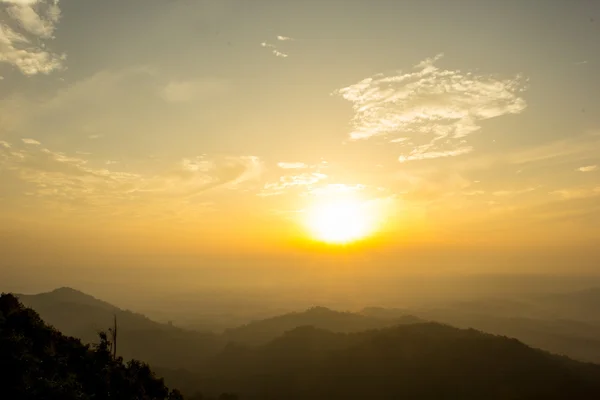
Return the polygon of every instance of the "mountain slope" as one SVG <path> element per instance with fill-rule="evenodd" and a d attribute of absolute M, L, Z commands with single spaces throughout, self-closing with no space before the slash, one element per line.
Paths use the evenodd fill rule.
<path fill-rule="evenodd" d="M 334 311 L 323 307 L 314 307 L 303 312 L 292 313 L 252 322 L 237 328 L 226 330 L 223 335 L 228 341 L 253 345 L 264 344 L 297 327 L 310 326 L 335 332 L 342 332 L 347 333 L 387 327 L 399 324 L 421 322 L 418 318 L 409 316 L 399 316 L 395 318 L 383 319 L 354 313 Z"/>
<path fill-rule="evenodd" d="M 105 330 L 113 325 L 113 317 L 117 317 L 119 332 L 119 354 L 125 358 L 135 358 L 158 366 L 178 368 L 194 368 L 202 363 L 208 357 L 215 354 L 223 347 L 217 335 L 186 330 L 153 321 L 140 314 L 124 310 L 76 290 L 68 288 L 61 288 L 51 292 L 32 295 L 16 295 L 24 305 L 33 309 L 48 323 L 67 335 L 76 337 L 88 344 L 97 340 L 98 331 Z"/>
<path fill-rule="evenodd" d="M 463 330 L 435 323 L 407 325 L 367 332 L 347 334 L 334 333 L 309 327 L 298 328 L 256 349 L 231 348 L 215 360 L 210 375 L 203 377 L 203 382 L 212 382 L 211 390 L 218 391 L 225 385 L 245 399 L 283 398 L 288 399 L 330 399 L 357 398 L 380 399 L 512 399 L 600 399 L 600 366 L 581 363 L 530 348 L 517 340 L 485 334 L 472 330 Z"/>
<path fill-rule="evenodd" d="M 35 312 L 22 306 L 14 296 L 2 294 L 0 298 L 0 385 L 1 398 L 40 400 L 58 399 L 65 400 L 75 399 L 84 400 L 98 399 L 181 400 L 181 395 L 176 391 L 169 391 L 161 379 L 156 378 L 148 366 L 136 361 L 124 364 L 121 358 L 113 359 L 109 351 L 109 342 L 104 338 L 94 349 L 82 344 L 79 340 L 64 336 L 56 330 L 46 325 Z"/>

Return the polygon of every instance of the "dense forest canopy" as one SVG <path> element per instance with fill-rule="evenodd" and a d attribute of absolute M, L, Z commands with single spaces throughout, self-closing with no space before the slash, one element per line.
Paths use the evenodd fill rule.
<path fill-rule="evenodd" d="M 2 398 L 18 400 L 109 400 L 180 400 L 184 398 L 178 390 L 170 390 L 164 383 L 163 378 L 158 378 L 147 364 L 136 360 L 124 361 L 122 357 L 114 357 L 111 351 L 112 345 L 106 333 L 100 331 L 97 344 L 92 346 L 82 344 L 79 339 L 65 336 L 52 327 L 44 323 L 36 312 L 23 306 L 14 295 L 2 294 L 0 298 L 0 361 Z"/>

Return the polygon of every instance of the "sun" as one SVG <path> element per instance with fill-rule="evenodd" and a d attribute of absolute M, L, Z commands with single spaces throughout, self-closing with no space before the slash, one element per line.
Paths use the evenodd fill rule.
<path fill-rule="evenodd" d="M 347 244 L 364 238 L 370 235 L 373 229 L 373 223 L 372 218 L 367 207 L 357 199 L 346 198 L 348 199 L 337 199 L 315 204 L 307 210 L 305 222 L 310 233 L 316 240 L 331 244 Z"/>

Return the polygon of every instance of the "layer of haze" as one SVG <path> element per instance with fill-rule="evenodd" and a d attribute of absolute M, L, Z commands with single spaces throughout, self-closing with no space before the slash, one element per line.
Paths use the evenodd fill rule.
<path fill-rule="evenodd" d="M 9 291 L 32 292 L 68 285 L 102 295 L 118 284 L 122 293 L 156 289 L 189 291 L 205 287 L 252 288 L 294 287 L 306 295 L 336 290 L 348 295 L 367 279 L 373 294 L 382 282 L 400 282 L 402 276 L 517 273 L 597 276 L 600 259 L 600 89 L 599 68 L 600 3 L 592 0 L 486 1 L 313 0 L 297 1 L 237 0 L 0 0 L 0 279 Z M 339 246 L 318 244 L 306 229 L 306 210 L 332 199 L 358 197 L 376 220 L 373 235 L 358 243 Z"/>

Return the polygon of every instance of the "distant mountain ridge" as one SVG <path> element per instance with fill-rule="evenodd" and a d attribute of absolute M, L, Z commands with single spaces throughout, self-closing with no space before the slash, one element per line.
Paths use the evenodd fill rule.
<path fill-rule="evenodd" d="M 333 311 L 322 306 L 249 323 L 220 335 L 190 331 L 152 321 L 142 315 L 123 310 L 73 289 L 61 288 L 48 293 L 23 296 L 25 302 L 41 309 L 40 315 L 58 328 L 61 324 L 73 331 L 80 329 L 96 334 L 90 323 L 111 325 L 114 313 L 119 317 L 119 348 L 125 358 L 137 358 L 150 363 L 168 383 L 190 393 L 200 390 L 213 395 L 227 391 L 238 393 L 246 400 L 262 400 L 280 398 L 291 400 L 345 398 L 392 399 L 403 398 L 426 399 L 484 399 L 495 400 L 528 399 L 557 399 L 594 400 L 600 396 L 600 366 L 581 363 L 531 348 L 517 340 L 425 321 L 407 314 L 406 310 L 369 307 L 357 313 Z"/>
<path fill-rule="evenodd" d="M 79 338 L 85 343 L 95 343 L 99 331 L 105 331 L 113 325 L 113 318 L 117 316 L 120 355 L 127 359 L 133 358 L 161 366 L 181 366 L 192 369 L 208 357 L 219 351 L 222 346 L 218 337 L 211 333 L 190 331 L 153 321 L 141 314 L 119 308 L 111 304 L 74 289 L 63 287 L 50 292 L 31 295 L 14 294 L 25 306 L 34 309 L 48 323 L 67 335 Z"/>
<path fill-rule="evenodd" d="M 119 310 L 116 306 L 75 289 L 68 287 L 61 287 L 48 292 L 30 295 L 24 294 L 14 294 L 19 298 L 21 302 L 33 303 L 37 305 L 42 305 L 50 301 L 54 303 L 76 303 L 86 305 L 91 305 L 97 307 L 104 308 L 108 310 Z"/>
<path fill-rule="evenodd" d="M 207 372 L 195 378 L 206 383 L 208 392 L 218 392 L 224 388 L 240 394 L 241 398 L 258 400 L 272 398 L 324 400 L 352 398 L 377 399 L 473 399 L 500 400 L 523 399 L 572 399 L 591 400 L 600 395 L 600 366 L 581 363 L 531 348 L 515 339 L 485 334 L 478 331 L 460 329 L 437 323 L 417 323 L 355 333 L 336 333 L 312 327 L 298 327 L 263 345 L 253 348 L 229 347 L 216 357 Z M 181 381 L 177 383 L 183 387 L 194 383 Z"/>
<path fill-rule="evenodd" d="M 413 316 L 404 315 L 386 319 L 377 318 L 350 312 L 333 311 L 325 307 L 316 306 L 302 312 L 294 312 L 266 319 L 251 322 L 240 327 L 226 330 L 223 335 L 229 341 L 254 345 L 268 342 L 297 327 L 309 326 L 334 332 L 356 332 L 387 327 L 400 324 L 423 322 L 423 320 Z"/>

